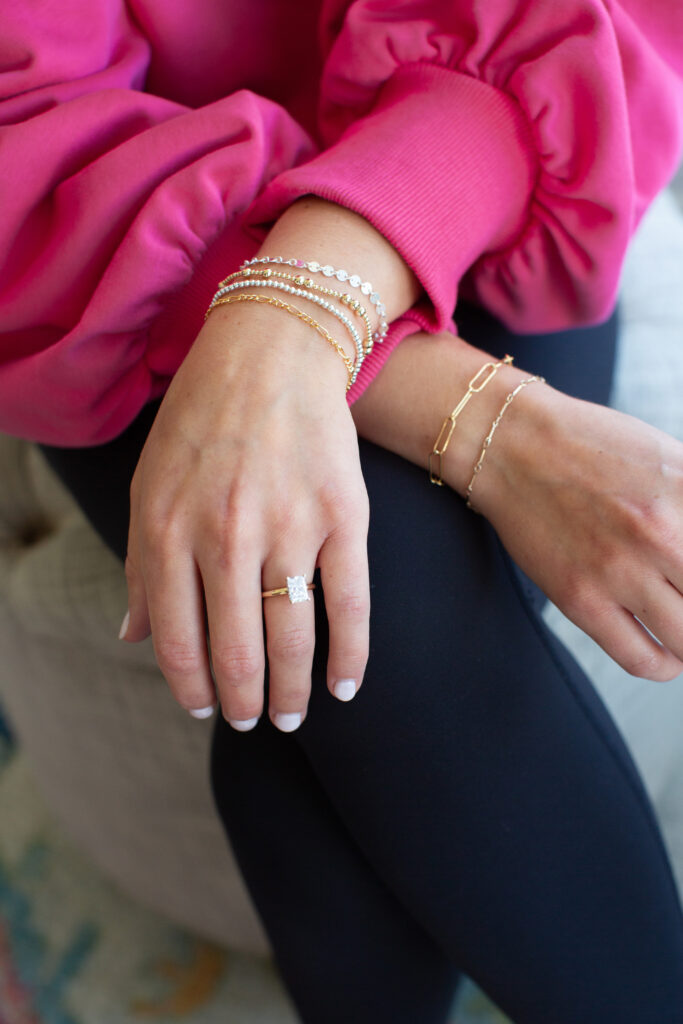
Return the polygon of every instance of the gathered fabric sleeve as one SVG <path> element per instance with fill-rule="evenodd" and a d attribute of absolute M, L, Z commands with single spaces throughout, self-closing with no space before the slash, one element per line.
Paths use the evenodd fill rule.
<path fill-rule="evenodd" d="M 0 264 L 0 431 L 64 446 L 98 444 L 118 435 L 148 400 L 164 391 L 198 331 L 216 282 L 255 249 L 240 224 L 240 215 L 272 176 L 314 154 L 313 142 L 283 108 L 246 90 L 196 109 L 144 92 L 151 46 L 121 0 L 44 2 L 40 0 L 8 0 L 0 12 Z"/>
<path fill-rule="evenodd" d="M 602 321 L 614 307 L 623 259 L 629 242 L 648 203 L 672 176 L 680 157 L 683 135 L 683 5 L 639 0 L 568 0 L 500 0 L 489 4 L 474 0 L 327 0 L 324 27 L 326 51 L 319 116 L 324 149 L 318 156 L 273 178 L 248 214 L 252 225 L 273 221 L 296 197 L 309 193 L 340 203 L 364 216 L 392 243 L 422 282 L 426 298 L 393 326 L 383 346 L 376 345 L 348 398 L 358 397 L 402 337 L 414 330 L 448 330 L 459 292 L 485 306 L 515 332 L 543 332 Z"/>

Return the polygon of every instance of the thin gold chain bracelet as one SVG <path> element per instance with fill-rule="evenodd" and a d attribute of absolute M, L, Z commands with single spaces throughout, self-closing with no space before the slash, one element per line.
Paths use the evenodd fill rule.
<path fill-rule="evenodd" d="M 288 313 L 313 327 L 340 355 L 347 369 L 348 379 L 346 391 L 351 387 L 354 365 L 342 347 L 322 325 L 299 308 L 274 297 L 251 293 L 231 295 L 223 297 L 213 304 L 211 310 L 223 305 L 229 305 L 244 302 L 252 302 L 271 305 Z"/>
<path fill-rule="evenodd" d="M 465 491 L 466 497 L 466 506 L 473 511 L 477 512 L 470 499 L 475 481 L 477 476 L 481 470 L 485 456 L 491 443 L 494 434 L 503 416 L 518 393 L 527 386 L 535 382 L 542 383 L 546 383 L 546 379 L 541 376 L 532 376 L 521 381 L 507 396 L 498 414 L 494 420 L 488 434 L 484 440 L 480 456 L 474 467 L 472 477 Z"/>
<path fill-rule="evenodd" d="M 460 414 L 471 399 L 473 395 L 482 391 L 503 365 L 511 365 L 514 357 L 507 354 L 503 360 L 495 363 L 490 361 L 484 364 L 469 382 L 466 392 L 461 400 L 443 422 L 440 432 L 429 455 L 429 476 L 430 482 L 439 486 L 443 486 L 444 482 L 442 478 L 442 457 L 446 451 Z M 434 468 L 438 459 L 438 470 Z"/>

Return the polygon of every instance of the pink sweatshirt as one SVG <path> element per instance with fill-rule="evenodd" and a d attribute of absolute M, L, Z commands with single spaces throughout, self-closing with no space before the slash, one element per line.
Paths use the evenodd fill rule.
<path fill-rule="evenodd" d="M 677 0 L 327 0 L 250 0 L 4 0 L 0 9 L 0 430 L 65 446 L 95 444 L 117 436 L 149 399 L 163 393 L 196 335 L 217 281 L 255 251 L 267 224 L 303 194 L 313 193 L 359 212 L 383 233 L 418 275 L 427 297 L 393 326 L 387 340 L 367 361 L 349 399 L 357 398 L 400 339 L 420 328 L 433 332 L 449 327 L 459 287 L 519 332 L 545 331 L 598 321 L 613 307 L 625 249 L 647 204 L 671 177 L 680 155 L 683 132 L 683 5 Z"/>

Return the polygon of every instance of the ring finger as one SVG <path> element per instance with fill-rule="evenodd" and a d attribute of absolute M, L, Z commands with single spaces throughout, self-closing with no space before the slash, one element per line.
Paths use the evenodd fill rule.
<path fill-rule="evenodd" d="M 313 592 L 307 585 L 312 579 L 315 558 L 301 554 L 288 556 L 286 563 L 280 558 L 270 558 L 263 567 L 263 592 L 284 588 L 286 593 L 263 597 L 269 677 L 269 715 L 274 725 L 282 731 L 291 732 L 298 728 L 305 717 L 311 689 L 311 677 L 315 640 Z M 291 580 L 288 588 L 287 577 Z"/>

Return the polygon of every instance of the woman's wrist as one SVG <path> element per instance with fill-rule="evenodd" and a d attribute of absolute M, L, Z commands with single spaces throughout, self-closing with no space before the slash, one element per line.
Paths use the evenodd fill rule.
<path fill-rule="evenodd" d="M 347 369 L 337 351 L 309 325 L 279 309 L 259 303 L 238 303 L 219 307 L 212 311 L 194 346 L 200 345 L 207 351 L 209 365 L 214 366 L 214 372 L 242 380 L 245 397 L 250 401 L 262 393 L 275 396 L 290 384 L 300 389 L 317 388 L 328 394 L 338 394 L 340 401 L 345 403 L 345 391 L 348 378 Z M 225 343 L 226 333 L 232 338 L 228 347 Z"/>
<path fill-rule="evenodd" d="M 405 339 L 364 394 L 351 407 L 359 435 L 401 455 L 428 471 L 429 457 L 446 419 L 467 391 L 469 383 L 487 362 L 499 362 L 488 354 L 449 334 L 430 336 L 420 332 Z M 447 485 L 464 496 L 483 443 L 508 394 L 530 374 L 514 366 L 502 365 L 484 389 L 474 395 L 459 417 L 442 461 L 442 477 Z M 477 481 L 477 509 L 480 496 L 488 504 L 500 469 L 499 456 L 503 454 L 505 429 L 519 418 L 508 413 L 509 424 L 505 422 L 486 456 L 490 463 L 483 468 Z M 490 458 L 495 444 L 500 449 L 496 458 Z M 487 488 L 479 488 L 488 470 Z M 522 406 L 521 394 L 517 401 Z"/>
<path fill-rule="evenodd" d="M 546 471 L 559 447 L 561 431 L 562 403 L 571 400 L 551 387 L 542 378 L 516 368 L 515 375 L 509 375 L 507 388 L 497 396 L 498 407 L 489 410 L 491 418 L 479 442 L 474 462 L 466 471 L 467 480 L 464 486 L 462 472 L 458 477 L 455 489 L 470 501 L 474 508 L 495 524 L 497 513 L 528 487 L 530 481 L 538 478 L 541 467 Z"/>
<path fill-rule="evenodd" d="M 275 223 L 256 256 L 280 256 L 308 261 L 315 260 L 358 275 L 363 281 L 370 280 L 386 308 L 386 317 L 390 321 L 400 316 L 416 302 L 421 292 L 421 287 L 412 271 L 393 247 L 367 220 L 350 210 L 314 196 L 305 196 L 294 203 Z M 379 319 L 371 304 L 367 304 L 375 329 Z"/>
<path fill-rule="evenodd" d="M 387 321 L 400 315 L 413 304 L 420 292 L 419 284 L 400 256 L 375 228 L 354 212 L 310 195 L 295 202 L 271 229 L 257 255 L 238 268 L 227 268 L 204 318 L 220 325 L 218 316 L 236 324 L 245 317 L 247 306 L 252 308 L 247 321 L 253 323 L 257 307 L 265 316 L 266 331 L 271 338 L 292 333 L 292 321 L 298 321 L 295 332 L 301 339 L 301 353 L 310 349 L 311 334 L 318 333 L 316 362 L 328 363 L 332 355 L 346 368 L 346 392 L 353 385 L 363 362 L 376 343 L 381 343 L 387 330 Z M 300 358 L 298 368 L 304 376 L 320 377 L 314 366 Z M 290 344 L 298 352 L 300 347 L 296 337 Z M 264 350 L 259 353 L 259 363 L 268 358 Z M 263 335 L 259 343 L 263 350 Z"/>

